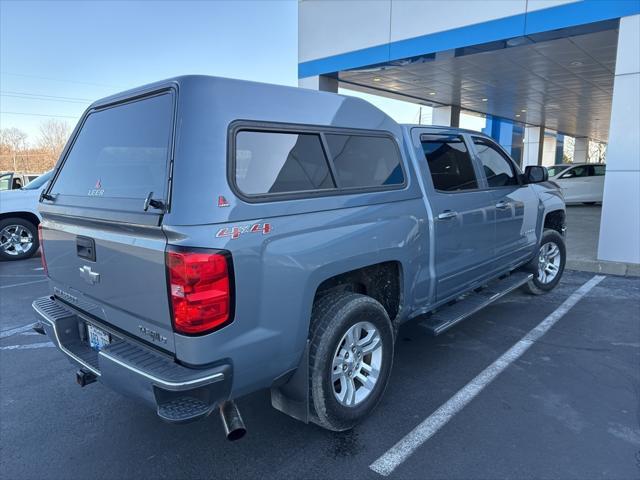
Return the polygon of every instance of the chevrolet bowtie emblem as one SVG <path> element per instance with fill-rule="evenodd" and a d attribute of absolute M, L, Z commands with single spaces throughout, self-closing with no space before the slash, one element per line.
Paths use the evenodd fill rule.
<path fill-rule="evenodd" d="M 98 283 L 100 279 L 100 274 L 96 272 L 93 272 L 90 266 L 85 265 L 79 268 L 80 275 L 82 279 L 90 285 L 94 285 Z"/>

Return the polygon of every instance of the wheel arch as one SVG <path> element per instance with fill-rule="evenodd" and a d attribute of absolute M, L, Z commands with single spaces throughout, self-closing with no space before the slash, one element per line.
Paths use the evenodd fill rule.
<path fill-rule="evenodd" d="M 314 280 L 313 298 L 309 306 L 309 319 L 314 304 L 321 298 L 333 292 L 340 291 L 351 291 L 371 296 L 382 304 L 395 327 L 400 319 L 402 311 L 404 271 L 402 261 L 395 259 L 390 259 L 370 264 L 365 262 L 359 266 L 341 271 L 326 265 L 325 273 Z M 271 387 L 271 402 L 273 407 L 286 414 L 305 423 L 309 423 L 309 339 L 305 343 L 305 347 L 297 366 L 274 381 Z M 307 329 L 312 325 L 308 324 Z"/>
<path fill-rule="evenodd" d="M 40 218 L 32 212 L 26 211 L 16 211 L 12 212 L 0 213 L 0 221 L 12 218 L 19 218 L 30 222 L 37 227 L 40 222 Z"/>
<path fill-rule="evenodd" d="M 543 224 L 543 229 L 551 229 L 556 231 L 561 234 L 563 237 L 566 229 L 566 214 L 564 209 L 555 209 L 545 213 Z"/>
<path fill-rule="evenodd" d="M 363 294 L 371 297 L 378 301 L 385 309 L 391 321 L 395 324 L 401 313 L 403 296 L 403 272 L 402 263 L 397 260 L 390 260 L 368 265 L 366 265 L 330 276 L 322 281 L 315 290 L 313 302 L 314 304 L 322 297 L 329 293 L 337 291 L 350 291 Z"/>

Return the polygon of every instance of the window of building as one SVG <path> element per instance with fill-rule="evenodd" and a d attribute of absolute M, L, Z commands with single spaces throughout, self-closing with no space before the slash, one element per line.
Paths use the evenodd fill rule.
<path fill-rule="evenodd" d="M 338 181 L 342 188 L 377 187 L 400 185 L 404 184 L 404 179 L 399 152 L 395 143 L 391 138 L 361 135 L 326 134 L 326 139 L 332 156 Z"/>
<path fill-rule="evenodd" d="M 422 135 L 421 142 L 428 165 L 433 183 L 436 190 L 449 192 L 466 190 L 478 188 L 477 180 L 470 156 L 462 137 L 458 135 Z"/>
<path fill-rule="evenodd" d="M 483 168 L 489 187 L 499 187 L 511 185 L 518 185 L 518 181 L 511 162 L 499 149 L 499 148 L 490 141 L 481 137 L 473 137 L 473 141 L 478 157 L 482 164 Z"/>
<path fill-rule="evenodd" d="M 307 191 L 330 189 L 335 187 L 319 135 L 302 133 L 244 131 L 239 131 L 236 137 L 235 159 L 236 163 L 236 184 L 243 193 L 250 195 Z"/>

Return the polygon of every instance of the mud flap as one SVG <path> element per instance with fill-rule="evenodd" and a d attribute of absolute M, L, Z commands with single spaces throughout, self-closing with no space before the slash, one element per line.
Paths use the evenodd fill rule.
<path fill-rule="evenodd" d="M 271 403 L 274 408 L 296 419 L 305 423 L 309 423 L 309 341 L 307 340 L 304 352 L 298 366 L 292 376 L 282 385 L 271 388 Z"/>

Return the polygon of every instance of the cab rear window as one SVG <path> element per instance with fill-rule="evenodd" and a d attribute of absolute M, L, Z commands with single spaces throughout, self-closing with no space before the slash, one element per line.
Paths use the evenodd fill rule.
<path fill-rule="evenodd" d="M 173 124 L 173 96 L 170 92 L 91 112 L 87 117 L 49 193 L 67 196 L 113 198 L 139 200 L 142 207 L 145 198 L 152 192 L 155 199 L 166 198 L 168 160 Z"/>

